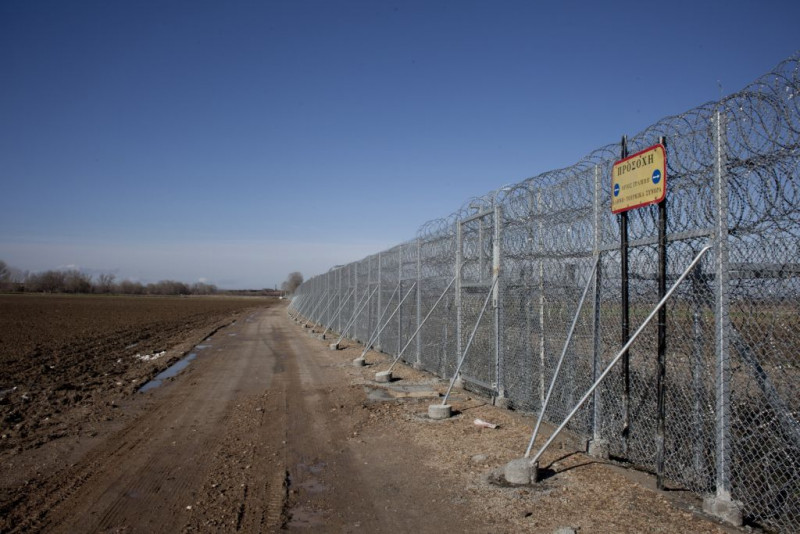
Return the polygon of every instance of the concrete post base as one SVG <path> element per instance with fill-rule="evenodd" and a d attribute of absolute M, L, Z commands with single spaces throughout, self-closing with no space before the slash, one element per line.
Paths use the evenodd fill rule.
<path fill-rule="evenodd" d="M 454 383 L 454 387 L 460 389 L 464 390 L 464 383 L 461 377 L 457 377 Z"/>
<path fill-rule="evenodd" d="M 416 370 L 422 370 L 423 368 L 423 366 L 421 362 L 415 362 L 412 364 L 412 368 Z"/>
<path fill-rule="evenodd" d="M 504 468 L 504 476 L 507 483 L 514 485 L 529 485 L 537 481 L 538 477 L 538 464 L 532 464 L 528 458 L 520 458 L 510 461 Z"/>
<path fill-rule="evenodd" d="M 724 522 L 734 526 L 739 527 L 743 525 L 742 506 L 740 502 L 732 500 L 729 494 L 721 492 L 716 495 L 704 498 L 703 503 L 703 511 L 708 514 L 717 518 Z"/>
<path fill-rule="evenodd" d="M 376 373 L 375 378 L 376 382 L 391 382 L 392 380 L 392 372 L 390 371 L 382 371 L 384 372 L 380 372 Z"/>
<path fill-rule="evenodd" d="M 607 460 L 610 458 L 610 454 L 609 445 L 608 441 L 600 439 L 594 440 L 594 439 L 589 441 L 588 448 L 588 454 L 596 458 Z"/>
<path fill-rule="evenodd" d="M 439 420 L 450 418 L 452 415 L 452 406 L 450 405 L 434 404 L 436 405 L 430 405 L 428 409 L 428 416 L 430 419 Z"/>
<path fill-rule="evenodd" d="M 338 342 L 337 342 L 329 345 L 330 350 L 337 350 L 340 348 Z"/>
<path fill-rule="evenodd" d="M 362 367 L 366 365 L 365 359 L 361 357 L 357 358 L 352 361 L 354 367 Z"/>
<path fill-rule="evenodd" d="M 511 402 L 509 398 L 503 396 L 499 396 L 494 398 L 494 405 L 501 408 L 506 409 L 510 409 L 511 407 Z"/>

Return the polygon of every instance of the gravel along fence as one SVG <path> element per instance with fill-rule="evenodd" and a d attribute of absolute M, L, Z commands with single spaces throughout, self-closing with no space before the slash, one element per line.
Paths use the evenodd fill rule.
<path fill-rule="evenodd" d="M 523 411 L 541 412 L 556 368 L 560 368 L 543 418 L 559 425 L 622 347 L 624 316 L 631 335 L 659 302 L 659 286 L 672 286 L 705 247 L 711 246 L 672 295 L 662 318 L 647 327 L 566 426 L 612 456 L 658 474 L 660 481 L 696 491 L 744 520 L 778 532 L 800 531 L 800 248 L 800 52 L 734 95 L 660 121 L 622 143 L 631 155 L 662 141 L 667 150 L 667 180 L 664 279 L 659 276 L 659 206 L 655 204 L 627 212 L 627 254 L 622 253 L 622 215 L 611 214 L 612 166 L 622 155 L 620 143 L 599 148 L 572 166 L 542 174 L 471 200 L 450 216 L 423 224 L 415 239 L 308 280 L 295 292 L 291 311 L 349 337 L 396 355 L 407 345 L 402 360 L 450 379 L 473 331 L 475 335 L 460 371 L 462 382 Z M 659 344 L 659 322 L 663 322 L 664 340 Z"/>

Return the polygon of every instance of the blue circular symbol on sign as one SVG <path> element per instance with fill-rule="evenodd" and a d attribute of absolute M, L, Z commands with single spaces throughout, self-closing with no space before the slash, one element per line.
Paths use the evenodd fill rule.
<path fill-rule="evenodd" d="M 614 187 L 613 194 L 616 198 L 618 196 L 620 191 L 620 188 L 619 184 L 614 184 Z"/>
<path fill-rule="evenodd" d="M 660 182 L 661 178 L 661 172 L 658 168 L 653 171 L 652 178 L 652 182 L 657 185 Z"/>

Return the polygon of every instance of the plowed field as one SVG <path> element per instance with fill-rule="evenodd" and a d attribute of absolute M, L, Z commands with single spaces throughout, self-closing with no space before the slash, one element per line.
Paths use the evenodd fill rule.
<path fill-rule="evenodd" d="M 233 321 L 248 310 L 271 305 L 273 299 L 222 297 L 135 297 L 44 295 L 1 295 L 0 300 L 0 420 L 3 424 L 0 451 L 11 449 L 24 450 L 71 434 L 92 433 L 92 422 L 114 417 L 116 405 L 156 374 L 177 360 L 199 340 Z M 156 359 L 142 358 L 166 352 Z"/>

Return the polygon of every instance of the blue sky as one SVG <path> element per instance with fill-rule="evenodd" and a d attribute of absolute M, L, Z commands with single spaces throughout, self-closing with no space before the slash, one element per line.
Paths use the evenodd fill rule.
<path fill-rule="evenodd" d="M 114 2 L 2 0 L 0 10 L 0 260 L 30 272 L 67 266 L 147 282 L 170 278 L 191 282 L 205 280 L 227 288 L 258 288 L 279 285 L 293 269 L 310 276 L 414 237 L 423 222 L 452 213 L 468 198 L 552 169 L 571 165 L 592 150 L 639 131 L 663 117 L 676 114 L 738 90 L 799 49 L 800 1 L 646 2 L 423 1 L 415 2 L 252 1 Z"/>

